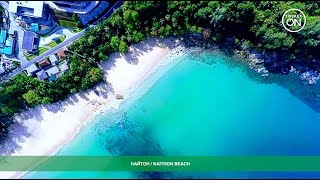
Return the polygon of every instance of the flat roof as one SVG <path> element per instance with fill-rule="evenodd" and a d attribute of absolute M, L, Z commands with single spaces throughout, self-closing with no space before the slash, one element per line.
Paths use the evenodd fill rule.
<path fill-rule="evenodd" d="M 10 38 L 6 40 L 6 46 L 10 46 L 10 48 L 13 44 L 13 39 L 10 39 Z"/>
<path fill-rule="evenodd" d="M 7 32 L 6 30 L 2 29 L 1 28 L 0 39 L 0 44 L 2 44 L 2 46 L 3 46 L 6 40 Z"/>
<path fill-rule="evenodd" d="M 36 74 L 39 80 L 43 80 L 48 78 L 48 77 L 47 73 L 43 70 L 40 71 L 36 73 Z"/>
<path fill-rule="evenodd" d="M 7 39 L 6 42 L 6 46 L 5 46 L 1 48 L 0 49 L 0 53 L 7 55 L 12 55 L 14 50 L 14 40 L 12 39 Z"/>
<path fill-rule="evenodd" d="M 8 32 L 8 34 L 9 34 L 13 35 L 15 31 L 12 29 L 11 28 Z"/>
<path fill-rule="evenodd" d="M 59 65 L 60 70 L 63 72 L 67 71 L 68 69 L 69 71 L 69 67 L 66 61 L 65 61 Z"/>
<path fill-rule="evenodd" d="M 22 45 L 22 49 L 24 50 L 31 51 L 33 50 L 34 41 L 35 37 L 34 39 L 34 33 L 30 31 L 24 31 L 24 33 Z"/>
<path fill-rule="evenodd" d="M 28 71 L 29 75 L 30 74 L 38 70 L 38 67 L 34 64 L 31 65 L 25 69 Z"/>
<path fill-rule="evenodd" d="M 12 55 L 12 51 L 13 53 L 12 49 L 13 51 L 12 47 L 8 47 L 8 46 L 4 48 L 3 49 L 3 54 L 8 55 Z"/>
<path fill-rule="evenodd" d="M 27 16 L 42 17 L 43 9 L 43 7 L 44 1 L 9 1 L 9 7 L 8 11 L 14 13 L 21 14 Z M 24 10 L 21 10 L 20 12 L 17 10 L 21 8 L 29 8 L 33 10 L 29 12 L 31 13 L 24 13 L 23 14 Z"/>
<path fill-rule="evenodd" d="M 49 56 L 49 58 L 52 64 L 53 63 L 58 62 L 58 59 L 56 55 L 53 54 Z"/>
<path fill-rule="evenodd" d="M 58 74 L 60 71 L 57 66 L 55 66 L 51 67 L 51 68 L 46 70 L 46 71 L 49 76 Z"/>

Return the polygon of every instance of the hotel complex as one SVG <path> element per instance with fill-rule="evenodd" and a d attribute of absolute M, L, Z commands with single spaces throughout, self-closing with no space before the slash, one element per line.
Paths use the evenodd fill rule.
<path fill-rule="evenodd" d="M 59 77 L 69 69 L 68 60 L 64 52 L 67 46 L 85 34 L 81 31 L 93 21 L 102 20 L 104 16 L 108 14 L 109 8 L 109 2 L 91 1 L 0 1 L 0 5 L 6 10 L 2 12 L 2 20 L 0 24 L 0 81 L 7 80 L 16 75 L 24 72 L 28 75 L 33 76 L 41 80 L 47 80 L 52 81 Z"/>

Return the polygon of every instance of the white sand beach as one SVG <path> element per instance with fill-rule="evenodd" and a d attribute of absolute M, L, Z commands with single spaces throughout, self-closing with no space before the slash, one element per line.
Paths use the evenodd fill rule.
<path fill-rule="evenodd" d="M 140 84 L 159 67 L 164 56 L 172 49 L 180 44 L 179 40 L 167 38 L 168 39 L 149 39 L 143 42 L 134 45 L 129 48 L 129 52 L 125 54 L 115 53 L 111 55 L 109 60 L 101 64 L 105 74 L 105 79 L 107 83 L 103 83 L 88 91 L 81 93 L 74 94 L 65 100 L 61 102 L 49 105 L 41 105 L 15 116 L 20 125 L 12 129 L 12 140 L 1 146 L 1 148 L 4 148 L 6 153 L 16 156 L 44 156 L 53 155 L 59 151 L 63 145 L 69 142 L 86 122 L 87 119 L 102 106 L 116 104 L 118 104 L 113 102 L 120 102 L 125 100 L 134 90 Z M 23 172 L 0 172 L 0 178 L 17 178 L 23 175 Z"/>

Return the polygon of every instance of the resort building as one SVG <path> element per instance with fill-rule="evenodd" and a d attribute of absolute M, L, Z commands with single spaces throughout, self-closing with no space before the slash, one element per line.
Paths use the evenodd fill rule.
<path fill-rule="evenodd" d="M 43 1 L 9 1 L 9 12 L 14 13 L 19 16 L 25 16 L 30 17 L 41 18 L 43 14 Z"/>
<path fill-rule="evenodd" d="M 5 29 L 1 29 L 0 34 L 0 54 L 5 54 L 3 55 L 8 56 L 10 57 L 14 55 L 14 51 L 16 42 L 16 40 L 9 36 L 8 35 L 7 31 Z"/>
<path fill-rule="evenodd" d="M 88 13 L 94 9 L 99 3 L 99 1 L 45 1 L 46 4 L 49 5 L 52 9 L 63 12 L 66 12 L 80 14 L 84 14 Z"/>
<path fill-rule="evenodd" d="M 83 9 L 87 7 L 90 3 L 90 1 L 51 1 L 55 4 L 60 7 L 75 8 L 79 9 Z"/>
<path fill-rule="evenodd" d="M 44 4 L 44 1 L 9 1 L 9 7 L 8 11 L 15 14 L 15 19 L 18 24 L 25 29 L 28 30 L 39 33 L 41 30 L 45 30 L 50 29 L 50 28 L 53 24 L 53 17 L 51 13 L 50 9 L 48 6 Z"/>
<path fill-rule="evenodd" d="M 24 31 L 24 33 L 22 45 L 22 50 L 26 51 L 30 53 L 31 53 L 37 50 L 38 48 L 38 47 L 35 42 L 39 38 L 38 35 L 33 32 L 29 31 Z"/>

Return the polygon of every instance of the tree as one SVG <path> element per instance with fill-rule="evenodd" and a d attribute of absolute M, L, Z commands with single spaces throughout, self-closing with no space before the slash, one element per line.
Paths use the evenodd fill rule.
<path fill-rule="evenodd" d="M 114 51 L 115 51 L 119 50 L 119 46 L 120 40 L 118 36 L 115 36 L 111 38 L 110 46 L 111 46 Z"/>
<path fill-rule="evenodd" d="M 26 100 L 27 103 L 31 106 L 35 106 L 39 104 L 40 101 L 41 103 L 41 97 L 39 97 L 37 92 L 33 90 L 28 90 L 28 92 L 22 95 L 23 99 Z"/>
<path fill-rule="evenodd" d="M 127 52 L 128 47 L 126 43 L 125 42 L 121 40 L 119 44 L 119 52 L 123 52 L 121 53 Z"/>
<path fill-rule="evenodd" d="M 204 39 L 207 39 L 211 37 L 212 30 L 208 28 L 203 30 L 203 35 Z"/>

